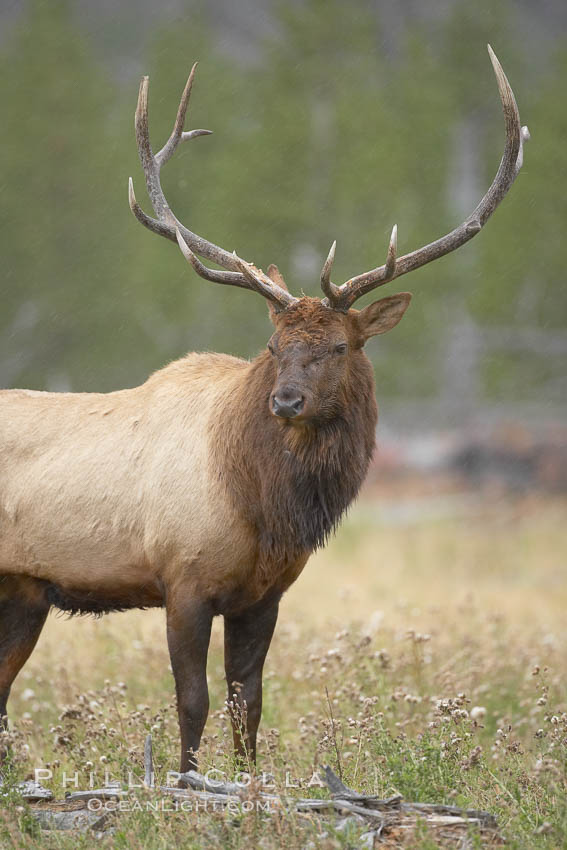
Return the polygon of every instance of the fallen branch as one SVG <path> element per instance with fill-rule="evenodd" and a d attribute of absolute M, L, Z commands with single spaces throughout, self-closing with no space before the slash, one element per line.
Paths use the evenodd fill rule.
<path fill-rule="evenodd" d="M 326 766 L 324 770 L 326 783 L 333 797 L 339 797 L 347 800 L 356 801 L 370 809 L 393 810 L 409 813 L 465 818 L 474 821 L 478 821 L 492 828 L 497 828 L 497 822 L 495 816 L 488 812 L 480 810 L 464 809 L 454 806 L 441 804 L 417 803 L 404 802 L 402 796 L 398 795 L 382 800 L 373 795 L 364 795 L 349 788 L 336 776 L 330 767 Z"/>
<path fill-rule="evenodd" d="M 145 784 L 153 799 L 157 793 L 168 796 L 176 801 L 193 801 L 195 806 L 206 810 L 210 803 L 213 808 L 239 806 L 247 812 L 246 806 L 259 802 L 258 810 L 268 815 L 275 810 L 302 815 L 315 814 L 324 817 L 342 815 L 340 824 L 335 820 L 335 829 L 351 821 L 368 825 L 368 831 L 361 837 L 362 845 L 370 847 L 398 831 L 414 830 L 421 821 L 443 841 L 449 836 L 462 838 L 471 826 L 476 828 L 484 847 L 501 843 L 496 818 L 488 812 L 446 805 L 404 801 L 400 795 L 382 799 L 375 795 L 363 794 L 346 786 L 328 765 L 324 770 L 324 777 L 332 799 L 302 799 L 261 791 L 256 784 L 215 781 L 193 770 L 180 774 L 179 781 L 188 787 L 155 786 L 154 779 L 151 735 L 147 735 L 144 749 Z M 101 808 L 106 801 L 124 799 L 128 792 L 117 785 L 98 789 L 68 793 L 64 801 L 48 803 L 52 796 L 51 792 L 32 782 L 19 785 L 18 793 L 30 803 L 33 814 L 42 828 L 53 829 L 103 830 L 107 827 L 108 811 L 93 811 L 89 804 L 94 799 L 101 800 Z"/>

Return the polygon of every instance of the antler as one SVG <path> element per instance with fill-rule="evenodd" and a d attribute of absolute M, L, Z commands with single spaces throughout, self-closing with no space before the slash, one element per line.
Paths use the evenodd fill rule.
<path fill-rule="evenodd" d="M 392 231 L 385 264 L 352 278 L 339 287 L 330 282 L 330 276 L 336 242 L 332 247 L 321 274 L 321 284 L 326 297 L 322 302 L 336 309 L 346 312 L 356 300 L 373 289 L 455 250 L 475 236 L 480 230 L 506 194 L 514 181 L 523 163 L 523 143 L 530 138 L 528 128 L 521 125 L 517 106 L 513 92 L 505 74 L 492 48 L 488 44 L 488 51 L 496 77 L 506 125 L 506 141 L 504 153 L 496 175 L 489 189 L 476 208 L 465 221 L 448 234 L 417 250 L 397 259 L 397 225 Z"/>
<path fill-rule="evenodd" d="M 141 81 L 135 118 L 135 126 L 138 151 L 144 173 L 148 193 L 156 218 L 152 218 L 143 211 L 135 197 L 132 178 L 129 178 L 129 203 L 134 216 L 148 229 L 177 243 L 186 259 L 200 276 L 207 280 L 223 284 L 239 286 L 259 293 L 274 303 L 277 310 L 283 310 L 297 302 L 296 298 L 275 283 L 258 268 L 189 230 L 181 224 L 169 207 L 160 183 L 160 169 L 172 156 L 180 142 L 211 134 L 210 130 L 198 129 L 184 132 L 184 124 L 197 64 L 194 63 L 183 92 L 172 132 L 167 142 L 159 152 L 154 155 L 149 138 L 148 115 L 148 97 L 149 79 L 146 75 Z M 197 253 L 220 266 L 224 271 L 209 268 L 203 265 L 195 255 Z"/>

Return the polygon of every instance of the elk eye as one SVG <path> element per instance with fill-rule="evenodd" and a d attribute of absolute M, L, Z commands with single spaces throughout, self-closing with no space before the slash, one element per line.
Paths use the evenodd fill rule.
<path fill-rule="evenodd" d="M 339 354 L 345 354 L 347 350 L 347 344 L 345 343 L 341 343 L 335 346 L 335 352 Z"/>
<path fill-rule="evenodd" d="M 270 354 L 274 355 L 274 351 L 273 346 L 271 342 L 268 342 L 267 345 L 268 351 L 269 349 Z"/>

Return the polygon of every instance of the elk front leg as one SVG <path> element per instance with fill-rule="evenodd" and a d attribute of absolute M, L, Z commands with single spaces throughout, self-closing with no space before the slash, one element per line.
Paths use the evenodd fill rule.
<path fill-rule="evenodd" d="M 233 702 L 232 721 L 234 744 L 237 757 L 248 766 L 255 766 L 257 732 L 261 716 L 262 706 L 262 673 L 264 663 L 277 621 L 280 594 L 262 600 L 238 616 L 225 617 L 225 669 L 229 701 Z"/>
<path fill-rule="evenodd" d="M 206 673 L 207 654 L 209 645 L 213 612 L 209 603 L 198 600 L 181 600 L 177 598 L 167 602 L 167 638 L 173 673 L 175 681 L 181 741 L 180 773 L 197 768 L 196 753 L 199 747 L 209 708 L 209 700 Z"/>

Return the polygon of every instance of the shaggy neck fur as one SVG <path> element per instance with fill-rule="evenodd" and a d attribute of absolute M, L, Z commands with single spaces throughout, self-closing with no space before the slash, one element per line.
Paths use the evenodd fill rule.
<path fill-rule="evenodd" d="M 276 419 L 269 413 L 268 402 L 275 378 L 275 366 L 267 351 L 251 362 L 248 376 L 237 396 L 231 399 L 211 437 L 219 475 L 224 479 L 235 507 L 253 527 L 258 540 L 260 570 L 267 582 L 293 562 L 324 544 L 357 494 L 366 474 L 374 447 L 377 416 L 372 368 L 363 351 L 353 353 L 339 414 L 330 420 L 311 426 L 298 427 Z"/>

